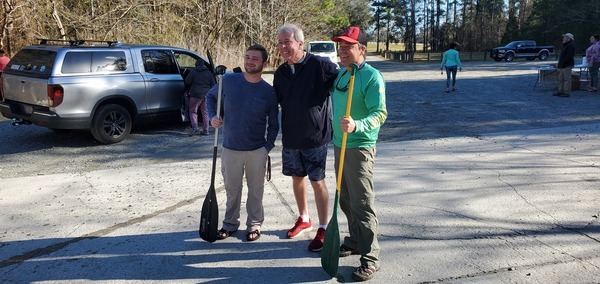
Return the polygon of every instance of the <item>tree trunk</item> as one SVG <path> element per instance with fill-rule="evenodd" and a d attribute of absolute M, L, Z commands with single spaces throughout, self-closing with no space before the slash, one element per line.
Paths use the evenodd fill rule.
<path fill-rule="evenodd" d="M 59 31 L 60 37 L 61 39 L 66 40 L 66 33 L 57 10 L 55 0 L 50 0 L 52 8 L 52 16 L 55 21 Z"/>

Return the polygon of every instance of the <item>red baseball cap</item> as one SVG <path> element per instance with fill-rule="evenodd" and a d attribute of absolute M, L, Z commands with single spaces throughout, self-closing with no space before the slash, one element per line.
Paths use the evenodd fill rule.
<path fill-rule="evenodd" d="M 338 42 L 343 41 L 350 43 L 359 43 L 363 45 L 367 45 L 368 39 L 366 35 L 360 29 L 360 28 L 353 26 L 350 27 L 346 29 L 346 30 L 341 36 L 335 37 L 332 39 L 334 42 Z"/>

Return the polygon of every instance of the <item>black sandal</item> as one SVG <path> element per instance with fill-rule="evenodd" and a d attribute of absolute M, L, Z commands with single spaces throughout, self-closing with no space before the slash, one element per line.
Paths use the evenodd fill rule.
<path fill-rule="evenodd" d="M 218 231 L 217 236 L 218 239 L 221 240 L 228 238 L 232 234 L 238 231 L 236 230 L 232 231 L 228 231 L 223 228 Z"/>
<path fill-rule="evenodd" d="M 253 230 L 255 231 L 248 232 L 247 235 L 247 240 L 250 241 L 255 241 L 259 239 L 261 235 L 261 234 L 260 230 Z M 254 236 L 254 237 L 251 236 L 255 235 Z"/>

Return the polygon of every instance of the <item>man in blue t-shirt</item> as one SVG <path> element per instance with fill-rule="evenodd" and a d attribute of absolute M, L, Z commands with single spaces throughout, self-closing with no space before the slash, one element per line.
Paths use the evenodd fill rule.
<path fill-rule="evenodd" d="M 247 49 L 244 59 L 244 73 L 228 73 L 222 77 L 222 95 L 223 117 L 217 114 L 218 83 L 207 94 L 207 107 L 212 125 L 216 128 L 223 127 L 223 149 L 221 155 L 221 169 L 227 196 L 225 216 L 223 222 L 223 226 L 217 234 L 217 239 L 225 239 L 238 230 L 240 223 L 240 212 L 243 177 L 246 176 L 248 191 L 246 207 L 248 216 L 246 221 L 248 242 L 260 238 L 262 224 L 264 220 L 263 198 L 264 188 L 265 170 L 268 152 L 273 148 L 279 129 L 277 100 L 273 87 L 261 78 L 268 56 L 266 49 L 260 45 L 253 45 Z"/>

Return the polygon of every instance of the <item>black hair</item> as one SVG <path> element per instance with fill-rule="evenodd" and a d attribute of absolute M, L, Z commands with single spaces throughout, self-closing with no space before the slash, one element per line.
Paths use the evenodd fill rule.
<path fill-rule="evenodd" d="M 456 49 L 459 45 L 459 44 L 455 42 L 451 42 L 453 43 L 450 43 L 450 48 L 452 49 Z"/>
<path fill-rule="evenodd" d="M 591 36 L 593 37 L 597 40 L 595 41 L 600 41 L 600 35 L 599 34 L 595 34 Z"/>
<path fill-rule="evenodd" d="M 253 50 L 261 52 L 262 58 L 264 63 L 265 62 L 268 60 L 268 55 L 269 57 L 267 50 L 263 46 L 259 44 L 256 44 L 249 47 L 248 47 L 247 51 Z"/>

